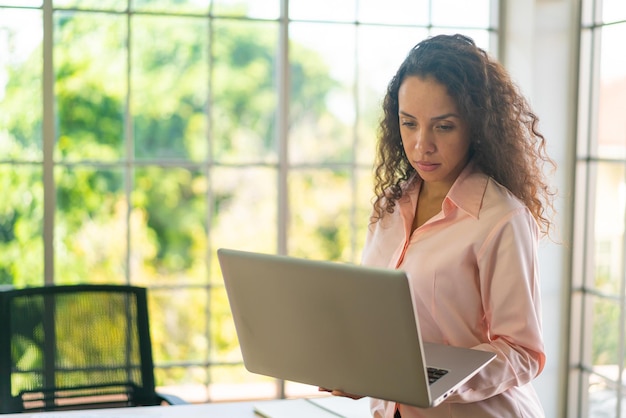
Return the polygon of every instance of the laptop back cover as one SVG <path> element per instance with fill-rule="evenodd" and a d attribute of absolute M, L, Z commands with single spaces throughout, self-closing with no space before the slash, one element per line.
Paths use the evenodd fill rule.
<path fill-rule="evenodd" d="M 422 360 L 422 345 L 418 333 L 407 279 L 403 272 L 337 263 L 318 261 L 224 249 L 218 249 L 218 256 L 245 366 L 251 372 L 297 382 L 424 407 L 431 405 L 425 367 Z"/>

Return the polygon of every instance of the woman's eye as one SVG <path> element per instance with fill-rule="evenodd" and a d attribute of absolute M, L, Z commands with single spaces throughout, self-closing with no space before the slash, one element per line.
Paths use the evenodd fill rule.
<path fill-rule="evenodd" d="M 442 125 L 437 125 L 436 128 L 437 130 L 444 131 L 449 131 L 454 129 L 454 126 L 452 125 L 444 124 Z"/>
<path fill-rule="evenodd" d="M 410 127 L 414 127 L 415 125 L 415 123 L 411 121 L 405 120 L 400 122 L 402 126 Z"/>

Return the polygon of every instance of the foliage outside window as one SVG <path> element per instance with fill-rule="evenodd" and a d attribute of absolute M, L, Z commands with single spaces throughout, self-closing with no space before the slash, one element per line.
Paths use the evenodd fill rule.
<path fill-rule="evenodd" d="M 217 248 L 224 247 L 358 263 L 370 211 L 372 163 L 380 105 L 386 85 L 410 47 L 430 34 L 460 32 L 470 35 L 484 48 L 496 47 L 492 1 L 386 1 L 383 8 L 374 0 L 329 1 L 285 0 L 197 1 L 151 0 L 0 0 L 0 178 L 5 196 L 0 203 L 0 284 L 20 287 L 53 283 L 128 283 L 149 287 L 151 325 L 158 385 L 179 388 L 181 395 L 195 401 L 300 395 L 311 389 L 290 383 L 283 387 L 272 380 L 249 374 L 243 368 L 215 254 Z M 54 270 L 46 277 L 44 260 L 53 260 Z M 45 227 L 53 226 L 53 234 L 45 239 Z M 290 20 L 280 19 L 287 5 Z"/>

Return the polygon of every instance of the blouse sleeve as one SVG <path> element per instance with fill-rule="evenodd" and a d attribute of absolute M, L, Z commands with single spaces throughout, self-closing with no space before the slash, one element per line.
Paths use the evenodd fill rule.
<path fill-rule="evenodd" d="M 546 362 L 541 327 L 541 313 L 537 258 L 538 227 L 530 212 L 524 207 L 516 210 L 496 225 L 477 254 L 482 303 L 488 328 L 489 342 L 479 345 L 473 348 L 497 353 L 497 357 L 457 391 L 449 397 L 448 402 L 475 402 L 494 396 L 516 386 L 522 386 L 534 379 L 542 370 Z"/>

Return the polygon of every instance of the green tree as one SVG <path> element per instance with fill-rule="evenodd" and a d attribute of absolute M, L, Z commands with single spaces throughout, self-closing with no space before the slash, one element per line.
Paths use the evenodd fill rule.
<path fill-rule="evenodd" d="M 55 99 L 58 135 L 55 146 L 57 207 L 55 219 L 55 250 L 58 282 L 121 282 L 129 271 L 133 284 L 206 284 L 208 274 L 206 260 L 210 227 L 224 222 L 234 191 L 213 188 L 211 194 L 216 210 L 208 211 L 207 198 L 211 183 L 223 180 L 207 177 L 203 163 L 210 157 L 223 163 L 277 163 L 276 139 L 276 22 L 242 24 L 215 21 L 210 50 L 206 19 L 138 16 L 133 29 L 130 84 L 116 75 L 125 74 L 125 20 L 67 13 L 59 15 L 55 29 Z M 40 78 L 41 67 L 25 62 L 11 71 L 0 106 L 0 114 L 17 105 L 22 111 L 0 125 L 0 148 L 18 162 L 37 155 L 35 169 L 17 169 L 12 163 L 0 166 L 0 180 L 10 196 L 0 202 L 0 282 L 21 286 L 43 282 L 42 223 L 43 203 L 41 159 L 41 112 L 28 112 L 37 98 L 26 104 L 23 92 L 24 85 Z M 191 291 L 187 297 L 153 298 L 152 306 L 160 311 L 153 315 L 155 351 L 159 361 L 206 358 L 207 343 L 202 343 L 207 326 L 193 319 L 210 303 Z M 292 44 L 292 100 L 299 105 L 290 110 L 290 121 L 315 121 L 333 117 L 325 108 L 325 98 L 335 84 L 319 56 L 296 44 Z M 227 356 L 237 348 L 235 337 L 229 330 L 229 313 L 223 293 L 212 296 L 212 350 Z M 329 227 L 311 231 L 329 248 L 328 255 L 341 256 L 347 223 L 339 230 L 331 213 L 324 221 Z M 130 170 L 125 160 L 133 158 L 143 162 Z M 127 137 L 126 116 L 132 117 L 132 136 Z M 133 138 L 133 155 L 128 155 L 126 141 Z M 127 179 L 131 180 L 130 202 L 127 198 Z M 130 237 L 131 249 L 125 247 L 127 233 Z M 205 218 L 210 211 L 213 215 L 209 226 Z M 131 97 L 127 102 L 126 87 L 130 85 Z M 39 48 L 31 54 L 41 56 Z"/>

